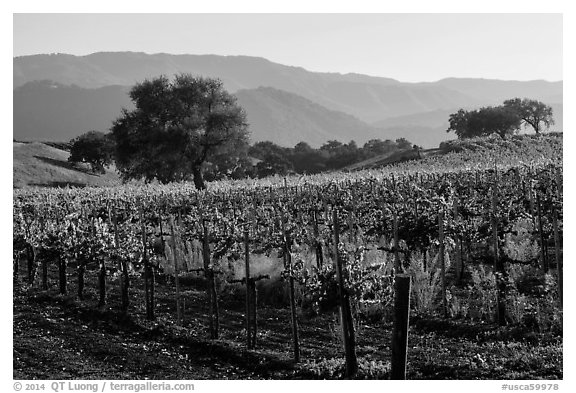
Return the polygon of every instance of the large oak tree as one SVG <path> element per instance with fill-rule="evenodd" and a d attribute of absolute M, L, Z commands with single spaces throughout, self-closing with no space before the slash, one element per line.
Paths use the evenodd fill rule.
<path fill-rule="evenodd" d="M 116 142 L 116 165 L 124 180 L 134 179 L 157 180 L 163 183 L 185 180 L 192 178 L 197 189 L 204 189 L 205 185 L 202 172 L 202 166 L 212 155 L 228 153 L 233 155 L 237 145 L 247 143 L 248 134 L 245 111 L 236 103 L 236 98 L 224 90 L 221 80 L 193 76 L 189 74 L 179 74 L 171 81 L 163 76 L 136 84 L 131 90 L 129 94 L 135 106 L 134 110 L 123 109 L 122 114 L 114 123 L 111 130 Z"/>

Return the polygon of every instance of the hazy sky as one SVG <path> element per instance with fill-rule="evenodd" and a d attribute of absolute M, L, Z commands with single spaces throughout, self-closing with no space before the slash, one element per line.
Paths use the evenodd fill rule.
<path fill-rule="evenodd" d="M 14 14 L 13 56 L 18 56 L 42 53 L 66 53 L 80 55 L 101 51 L 137 51 L 149 53 L 241 55 L 259 56 L 282 64 L 300 66 L 312 71 L 338 72 L 342 73 L 353 72 L 394 78 L 403 81 L 432 81 L 448 77 L 473 77 L 524 80 L 543 79 L 553 81 L 562 80 L 562 14 Z"/>

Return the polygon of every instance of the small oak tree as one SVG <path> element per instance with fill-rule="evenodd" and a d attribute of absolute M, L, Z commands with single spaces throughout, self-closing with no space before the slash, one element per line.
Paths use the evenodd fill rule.
<path fill-rule="evenodd" d="M 144 179 L 148 181 L 155 179 L 163 183 L 192 179 L 197 189 L 205 189 L 202 165 L 213 155 L 227 153 L 234 156 L 234 146 L 247 141 L 248 136 L 246 116 L 243 110 L 236 102 L 236 98 L 224 90 L 222 82 L 218 79 L 195 77 L 189 74 L 179 74 L 172 82 L 163 76 L 136 84 L 129 93 L 136 109 L 129 111 L 124 109 L 121 116 L 113 124 L 112 133 L 116 141 L 116 165 L 123 179 Z"/>
<path fill-rule="evenodd" d="M 77 163 L 81 162 L 88 163 L 94 173 L 105 173 L 105 167 L 107 167 L 113 162 L 114 148 L 114 140 L 108 135 L 98 131 L 90 131 L 72 140 L 71 145 L 70 155 L 68 159 L 69 162 Z"/>
<path fill-rule="evenodd" d="M 541 132 L 544 126 L 547 129 L 554 124 L 553 112 L 551 107 L 539 101 L 525 98 L 523 99 L 516 98 L 504 101 L 503 106 L 517 114 L 521 119 L 523 124 L 531 126 L 538 135 Z"/>

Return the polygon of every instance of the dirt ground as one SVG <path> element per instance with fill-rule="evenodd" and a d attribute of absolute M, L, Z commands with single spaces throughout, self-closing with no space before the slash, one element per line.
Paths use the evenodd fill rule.
<path fill-rule="evenodd" d="M 219 340 L 210 340 L 208 332 L 207 303 L 204 290 L 193 284 L 184 287 L 185 310 L 183 326 L 177 326 L 173 284 L 164 282 L 157 286 L 156 322 L 146 321 L 145 316 L 142 280 L 132 280 L 129 317 L 123 319 L 119 312 L 119 281 L 109 278 L 107 305 L 99 309 L 95 273 L 88 271 L 85 298 L 82 302 L 75 295 L 75 271 L 69 270 L 69 295 L 58 295 L 55 267 L 50 272 L 50 289 L 42 292 L 36 284 L 30 289 L 23 281 L 23 276 L 14 282 L 13 379 L 113 379 L 132 380 L 152 379 L 185 380 L 214 379 L 316 379 L 341 377 L 344 357 L 335 313 L 311 317 L 301 310 L 298 317 L 302 361 L 296 365 L 292 360 L 292 338 L 289 308 L 259 304 L 257 349 L 246 351 L 243 298 L 237 294 L 220 298 L 221 331 Z M 517 327 L 500 327 L 452 320 L 413 318 L 410 326 L 407 379 L 562 379 L 562 338 L 549 334 L 523 331 Z M 388 378 L 392 323 L 357 323 L 357 353 L 361 366 L 360 378 Z"/>

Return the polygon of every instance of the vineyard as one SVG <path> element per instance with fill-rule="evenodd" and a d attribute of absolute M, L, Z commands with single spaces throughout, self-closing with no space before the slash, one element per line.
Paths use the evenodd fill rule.
<path fill-rule="evenodd" d="M 14 378 L 121 378 L 212 379 L 229 378 L 390 378 L 396 285 L 400 277 L 410 277 L 410 329 L 408 338 L 407 379 L 545 379 L 562 378 L 562 157 L 545 151 L 530 161 L 503 154 L 481 162 L 471 148 L 466 155 L 450 155 L 415 164 L 407 162 L 385 170 L 218 183 L 199 193 L 187 184 L 75 189 L 31 189 L 14 191 L 13 203 L 15 316 Z M 54 361 L 60 354 L 77 351 L 58 341 L 52 358 L 35 359 L 33 340 L 50 340 L 50 335 L 75 337 L 88 353 L 71 356 L 64 365 Z M 120 372 L 94 366 L 92 373 L 74 371 L 74 362 L 125 364 Z M 43 313 L 28 321 L 19 315 L 29 310 Z M 31 328 L 43 330 L 39 337 L 26 335 Z M 107 339 L 99 345 L 98 334 Z"/>

